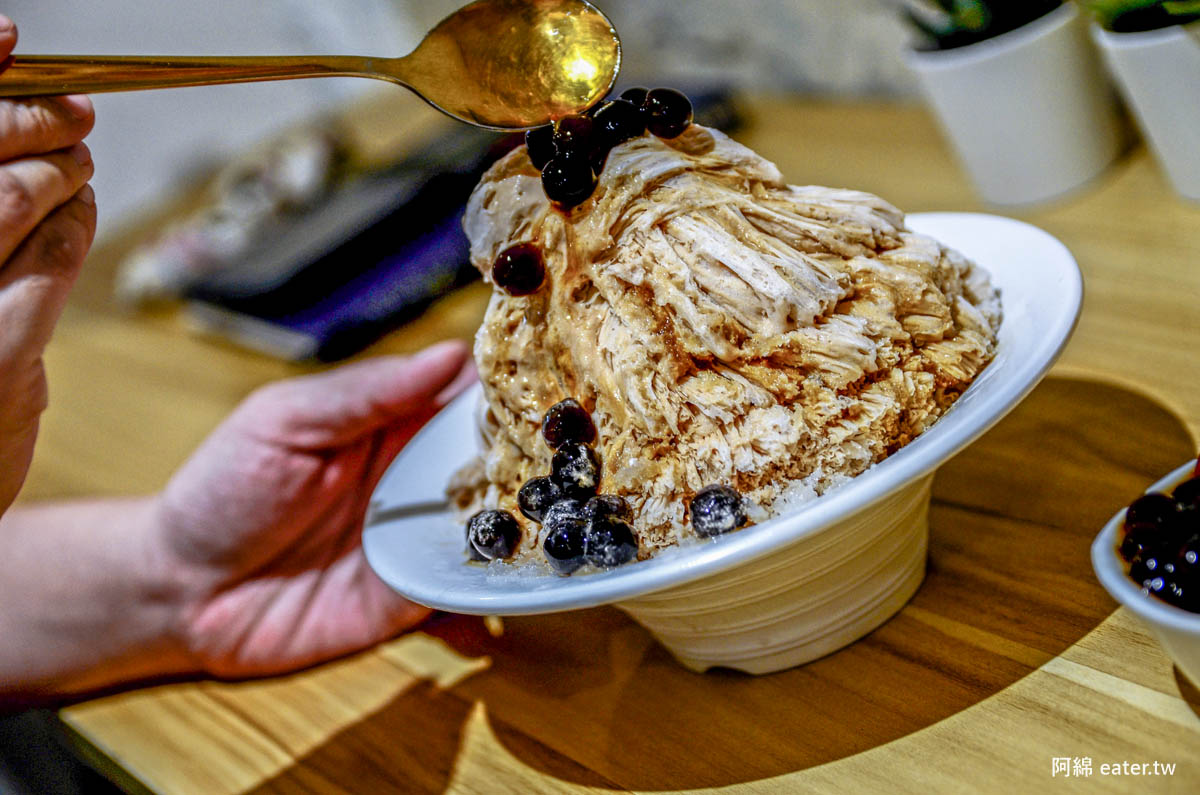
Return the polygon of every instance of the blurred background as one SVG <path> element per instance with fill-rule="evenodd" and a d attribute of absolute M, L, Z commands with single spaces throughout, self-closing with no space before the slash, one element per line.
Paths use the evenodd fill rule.
<path fill-rule="evenodd" d="M 733 7 L 723 0 L 597 0 L 621 34 L 624 59 L 617 90 L 634 85 L 678 87 L 691 96 L 700 123 L 726 130 L 779 163 L 788 180 L 873 191 L 909 210 L 998 208 L 1006 212 L 1066 203 L 1101 182 L 1141 133 L 1175 192 L 1188 201 L 1200 199 L 1200 5 L 1195 0 L 745 0 Z M 468 264 L 460 222 L 464 201 L 486 165 L 519 141 L 446 120 L 405 90 L 363 79 L 323 79 L 96 95 L 95 184 L 101 214 L 99 243 L 121 240 L 125 247 L 105 252 L 104 289 L 125 310 L 182 300 L 188 327 L 286 360 L 336 360 L 358 352 L 453 288 L 479 276 Z M 19 54 L 404 54 L 464 0 L 97 0 L 16 0 L 7 10 L 20 26 Z M 951 199 L 933 187 L 931 162 L 948 152 L 972 193 Z M 870 135 L 885 118 L 882 141 Z M 896 165 L 907 151 L 911 171 Z"/>
<path fill-rule="evenodd" d="M 911 94 L 915 87 L 902 62 L 902 47 L 910 35 L 895 3 L 884 0 L 744 0 L 734 14 L 725 0 L 607 0 L 600 4 L 622 35 L 626 59 L 621 82 L 690 85 L 714 81 L 757 91 L 792 90 L 830 94 Z M 20 25 L 19 53 L 197 54 L 278 54 L 301 53 L 401 54 L 413 48 L 425 30 L 463 3 L 458 0 L 266 0 L 90 0 L 14 0 L 5 10 Z M 102 208 L 101 237 L 124 216 L 177 189 L 180 181 L 201 173 L 257 141 L 321 111 L 334 108 L 364 93 L 396 90 L 367 81 L 331 79 L 96 96 L 98 123 L 89 141 L 98 166 L 94 183 Z"/>

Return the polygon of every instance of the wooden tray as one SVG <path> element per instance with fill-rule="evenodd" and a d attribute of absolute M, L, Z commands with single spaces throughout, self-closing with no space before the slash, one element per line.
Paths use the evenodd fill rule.
<path fill-rule="evenodd" d="M 587 788 L 652 791 L 720 787 L 761 791 L 907 791 L 1020 790 L 1052 784 L 1052 757 L 1092 760 L 1088 790 L 1125 791 L 1134 780 L 1145 791 L 1200 789 L 1200 700 L 1136 622 L 1112 602 L 1092 577 L 1088 544 L 1105 521 L 1151 482 L 1195 453 L 1179 420 L 1139 395 L 1098 383 L 1050 378 L 994 430 L 944 467 L 935 479 L 928 576 L 917 595 L 898 616 L 854 646 L 800 668 L 760 678 L 720 671 L 698 676 L 681 668 L 638 626 L 612 608 L 495 621 L 441 614 L 418 632 L 366 654 L 292 677 L 255 683 L 192 683 L 142 691 L 79 705 L 63 715 L 83 743 L 103 736 L 106 748 L 89 747 L 125 785 L 197 792 L 559 792 Z M 1100 775 L 1101 763 L 1157 761 L 1179 764 L 1175 777 L 1131 779 Z M 151 723 L 162 743 L 148 748 L 144 738 Z M 124 729 L 139 742 L 119 743 Z"/>

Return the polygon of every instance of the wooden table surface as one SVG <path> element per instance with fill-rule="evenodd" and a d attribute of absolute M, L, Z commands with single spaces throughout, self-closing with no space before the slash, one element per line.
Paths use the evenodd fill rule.
<path fill-rule="evenodd" d="M 611 608 L 498 621 L 448 616 L 371 651 L 291 676 L 245 683 L 200 682 L 166 685 L 79 703 L 60 714 L 98 765 L 128 788 L 172 793 L 329 792 L 867 791 L 1200 791 L 1200 698 L 1131 615 L 1114 604 L 1094 581 L 1088 562 L 1089 540 L 1113 511 L 1194 452 L 1200 415 L 1200 210 L 1175 198 L 1143 148 L 1134 148 L 1094 184 L 1059 205 L 1008 213 L 1037 224 L 1063 240 L 1079 259 L 1087 283 L 1083 314 L 1072 342 L 1043 385 L 1002 424 L 942 469 L 934 483 L 929 574 L 917 596 L 897 617 L 859 643 L 810 665 L 766 677 L 685 671 L 624 615 Z M 257 385 L 304 369 L 189 335 L 172 311 L 123 316 L 108 301 L 112 272 L 120 255 L 161 221 L 161 213 L 98 246 L 46 357 L 53 397 L 23 500 L 154 491 L 228 410 Z M 757 99 L 739 138 L 778 163 L 791 182 L 850 186 L 878 193 L 906 210 L 982 210 L 927 114 L 920 107 Z M 414 350 L 438 338 L 470 336 L 482 315 L 487 291 L 477 284 L 452 295 L 366 353 Z M 428 122 L 423 110 L 381 99 L 351 114 L 361 140 L 380 149 L 402 145 L 409 125 Z M 1103 776 L 1102 763 L 1176 763 L 1174 777 Z M 1052 758 L 1091 760 L 1088 778 L 1052 777 Z"/>

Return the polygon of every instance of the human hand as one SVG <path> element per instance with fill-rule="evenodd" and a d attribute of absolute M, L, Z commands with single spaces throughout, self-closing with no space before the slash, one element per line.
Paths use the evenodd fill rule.
<path fill-rule="evenodd" d="M 184 649 L 208 674 L 232 678 L 280 673 L 354 651 L 388 638 L 422 620 L 429 611 L 398 596 L 377 578 L 367 564 L 359 541 L 370 493 L 392 459 L 425 421 L 474 378 L 463 343 L 442 343 L 410 358 L 384 357 L 353 364 L 328 373 L 275 383 L 251 395 L 201 446 L 172 479 L 157 502 L 157 559 L 164 560 L 186 594 L 180 620 Z"/>
<path fill-rule="evenodd" d="M 0 100 L 0 380 L 0 515 L 11 505 L 25 478 L 31 461 L 39 417 L 48 400 L 42 355 L 95 233 L 96 213 L 92 188 L 86 184 L 94 172 L 90 152 L 82 142 L 94 123 L 93 106 L 85 96 Z M 0 16 L 0 63 L 10 55 L 17 41 L 16 29 L 7 18 Z"/>

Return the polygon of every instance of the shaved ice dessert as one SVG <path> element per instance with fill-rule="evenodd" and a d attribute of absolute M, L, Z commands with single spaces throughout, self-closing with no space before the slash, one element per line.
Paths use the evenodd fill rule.
<path fill-rule="evenodd" d="M 606 569 L 694 539 L 717 536 L 792 510 L 899 450 L 935 423 L 992 360 L 1001 318 L 1000 298 L 984 270 L 930 237 L 908 231 L 902 212 L 876 196 L 852 190 L 788 185 L 775 165 L 718 131 L 692 123 L 654 126 L 653 104 L 643 91 L 615 112 L 607 105 L 588 118 L 535 132 L 488 171 L 470 198 L 464 223 L 474 264 L 495 288 L 474 345 L 484 398 L 478 412 L 481 452 L 448 485 L 451 499 L 467 518 L 467 550 L 475 560 L 543 561 L 561 575 L 591 564 Z"/>

